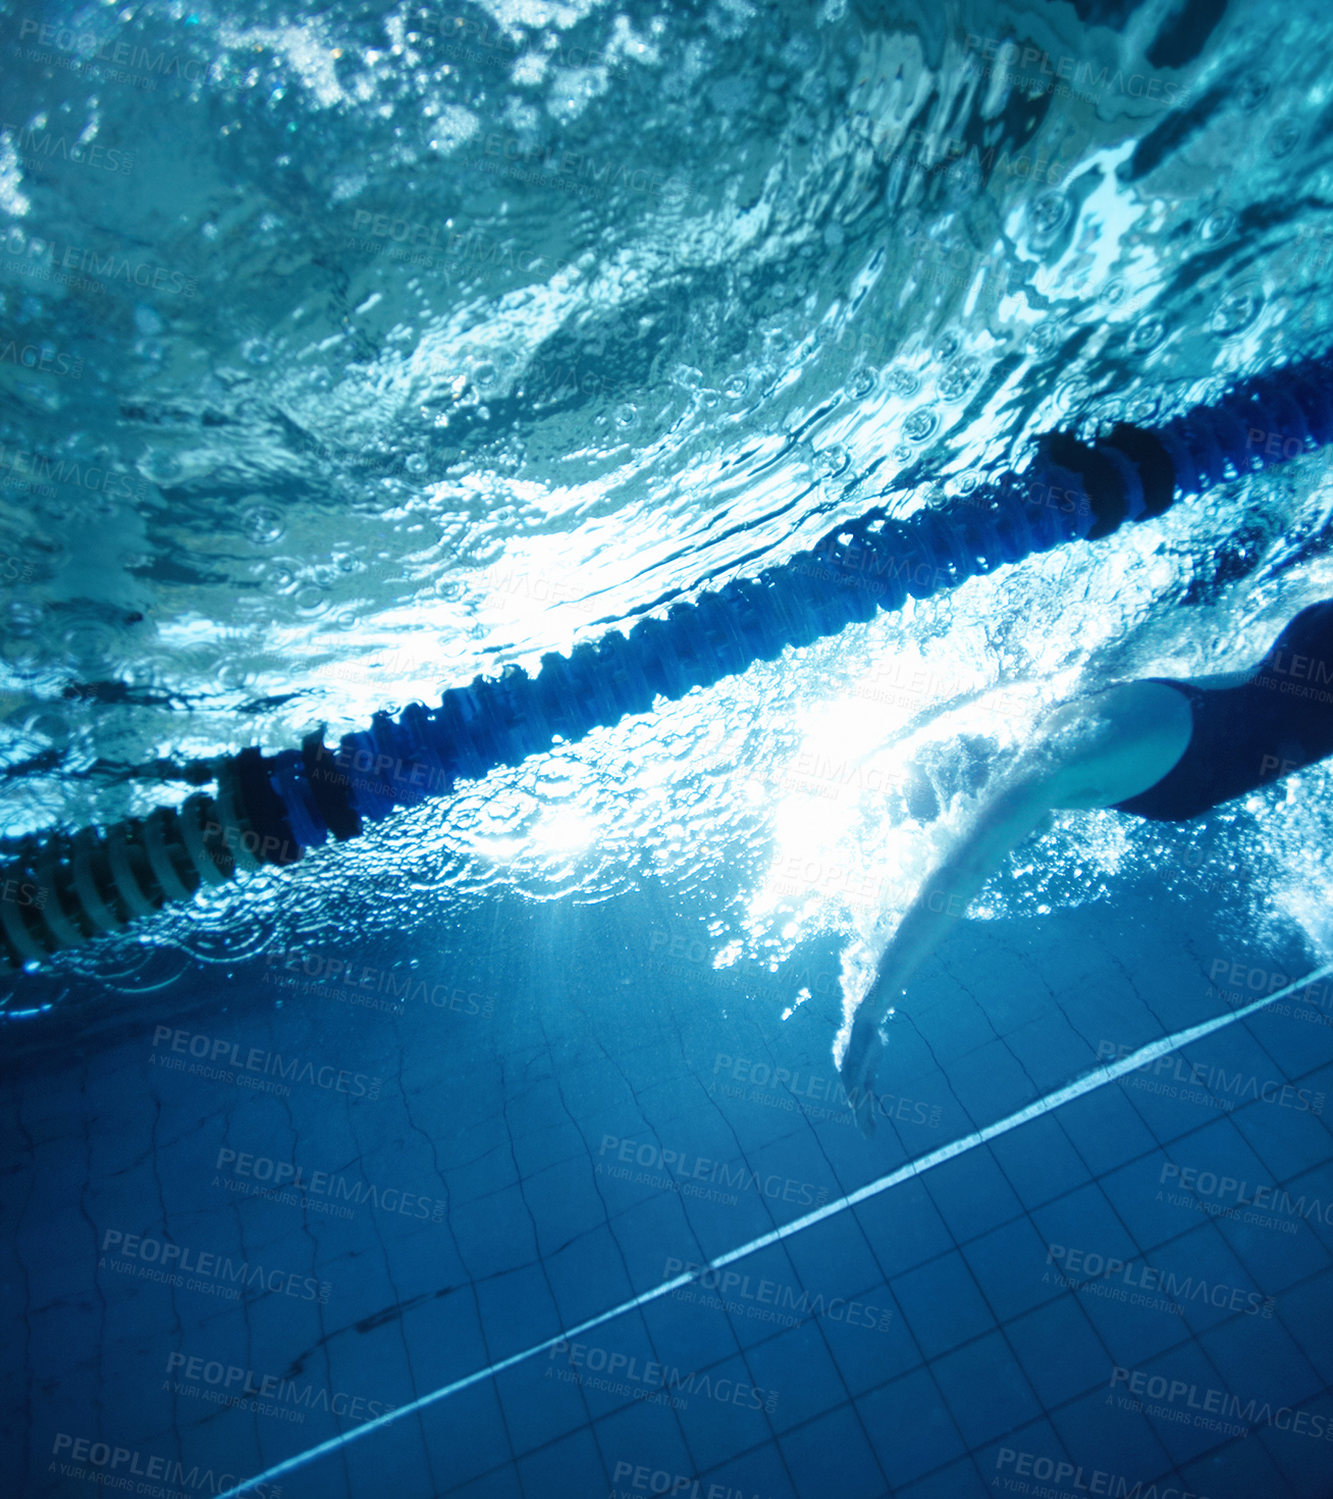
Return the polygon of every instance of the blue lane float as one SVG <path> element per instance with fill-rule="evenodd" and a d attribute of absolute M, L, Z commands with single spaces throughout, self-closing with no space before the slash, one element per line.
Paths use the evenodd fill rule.
<path fill-rule="evenodd" d="M 297 749 L 266 755 L 254 747 L 216 762 L 217 795 L 197 793 L 181 806 L 106 827 L 29 839 L 1 877 L 18 896 L 0 901 L 0 966 L 12 969 L 116 930 L 241 871 L 294 862 L 308 848 L 358 836 L 365 825 L 470 781 L 667 701 L 858 623 L 1072 540 L 1098 541 L 1219 484 L 1315 450 L 1333 440 L 1333 355 L 1291 364 L 1238 383 L 1214 405 L 1197 407 L 1154 429 L 1120 424 L 1091 445 L 1062 432 L 1040 438 L 1025 469 L 898 521 L 880 507 L 825 534 L 814 547 L 750 578 L 743 578 L 562 655 L 546 654 L 535 677 L 516 667 L 448 691 L 435 709 L 413 702 L 395 718 L 384 712 L 331 749 L 316 732 Z"/>

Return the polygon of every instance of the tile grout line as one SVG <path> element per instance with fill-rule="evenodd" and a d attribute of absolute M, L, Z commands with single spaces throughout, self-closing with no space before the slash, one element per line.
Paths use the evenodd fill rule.
<path fill-rule="evenodd" d="M 282 1461 L 254 1477 L 217 1494 L 217 1499 L 241 1499 L 250 1489 L 272 1481 L 393 1422 L 503 1372 L 543 1352 L 658 1299 L 710 1273 L 768 1247 L 1040 1117 L 1190 1043 L 1255 1014 L 1285 996 L 1333 974 L 1333 962 L 1282 988 L 1242 1007 L 1154 1041 L 1122 1059 L 1102 1065 L 1000 1120 L 939 1148 L 850 1193 L 714 1259 L 707 1264 L 668 1280 L 613 1308 L 475 1372 L 444 1385 L 374 1419 Z"/>

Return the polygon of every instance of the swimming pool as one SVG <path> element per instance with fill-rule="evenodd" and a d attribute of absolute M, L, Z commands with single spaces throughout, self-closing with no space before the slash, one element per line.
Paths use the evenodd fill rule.
<path fill-rule="evenodd" d="M 1112 678 L 1224 671 L 1254 661 L 1296 609 L 1330 594 L 1326 456 L 1291 457 L 1099 542 L 1072 542 L 882 614 L 540 755 L 17 976 L 4 985 L 6 1430 L 23 1494 L 489 1495 L 964 1496 L 975 1494 L 1326 1495 L 1333 1491 L 1328 1339 L 1333 1186 L 1325 1105 L 1333 1055 L 1326 772 L 1317 766 L 1181 827 L 1073 813 L 1015 853 L 906 996 L 892 1024 L 873 1140 L 855 1130 L 831 1049 L 893 926 L 1039 708 Z M 898 519 L 965 500 L 1052 431 L 1157 425 L 1243 379 L 1331 346 L 1320 9 L 1068 7 L 607 6 L 494 3 L 382 11 L 36 6 L 0 17 L 9 98 L 0 139 L 4 826 L 10 840 L 179 806 L 194 763 L 256 745 L 271 754 L 561 650 L 779 565 L 878 505 Z"/>

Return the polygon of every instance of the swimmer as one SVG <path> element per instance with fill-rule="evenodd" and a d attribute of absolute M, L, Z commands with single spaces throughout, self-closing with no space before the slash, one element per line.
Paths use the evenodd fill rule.
<path fill-rule="evenodd" d="M 874 982 L 857 1010 L 838 1063 L 843 1083 L 864 1134 L 873 1132 L 873 1081 L 886 1038 L 882 1030 L 909 978 L 946 935 L 1010 850 L 1035 831 L 1044 831 L 1054 810 L 1106 808 L 1159 821 L 1182 822 L 1333 754 L 1333 602 L 1312 605 L 1294 617 L 1255 669 L 1189 680 L 1156 678 L 1120 683 L 1054 709 L 1037 740 L 986 799 L 959 845 L 944 859 L 906 913 L 879 962 Z"/>

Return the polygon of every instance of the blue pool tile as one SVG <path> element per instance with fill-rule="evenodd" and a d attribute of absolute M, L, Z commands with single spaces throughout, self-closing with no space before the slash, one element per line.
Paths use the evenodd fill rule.
<path fill-rule="evenodd" d="M 1155 1152 L 1102 1175 L 1099 1183 L 1105 1195 L 1131 1234 L 1137 1250 L 1148 1256 L 1159 1245 L 1177 1237 L 1203 1221 L 1202 1209 L 1209 1204 L 1185 1192 L 1178 1183 L 1179 1164 L 1173 1157 L 1172 1151 Z"/>
<path fill-rule="evenodd" d="M 546 1496 L 575 1499 L 582 1495 L 601 1491 L 608 1483 L 609 1471 L 605 1468 L 591 1428 L 582 1426 L 561 1439 L 517 1460 L 516 1464 L 523 1491 L 542 1494 Z"/>
<path fill-rule="evenodd" d="M 930 1196 L 957 1243 L 962 1243 L 1020 1215 L 1023 1207 L 985 1145 L 973 1149 L 928 1171 L 923 1178 Z"/>
<path fill-rule="evenodd" d="M 1273 1459 L 1256 1438 L 1252 1436 L 1232 1440 L 1180 1467 L 1179 1476 L 1184 1487 L 1210 1499 L 1249 1499 L 1261 1495 L 1284 1495 L 1292 1492 Z"/>
<path fill-rule="evenodd" d="M 1001 1323 L 1043 1302 L 1063 1293 L 1052 1277 L 1045 1277 L 1040 1273 L 1046 1266 L 1048 1251 L 1030 1220 L 1023 1216 L 966 1244 L 962 1253 L 985 1297 Z"/>
<path fill-rule="evenodd" d="M 1093 1176 L 1120 1165 L 1156 1148 L 1158 1141 L 1123 1092 L 1123 1081 L 1099 1088 L 1060 1107 L 1056 1116 L 1061 1127 Z"/>
<path fill-rule="evenodd" d="M 652 1340 L 640 1317 L 631 1314 L 559 1342 L 533 1360 L 547 1383 L 576 1386 L 593 1418 L 635 1399 L 645 1399 L 660 1392 L 680 1363 L 671 1350 Z M 688 1372 L 694 1365 L 684 1365 L 681 1372 Z"/>
<path fill-rule="evenodd" d="M 1283 1219 L 1298 1222 L 1302 1231 L 1316 1235 L 1323 1244 L 1333 1250 L 1333 1161 L 1303 1173 L 1282 1184 L 1273 1201 L 1273 1208 Z"/>
<path fill-rule="evenodd" d="M 746 1360 L 754 1387 L 778 1392 L 769 1419 L 774 1431 L 785 1431 L 810 1420 L 847 1400 L 848 1396 L 818 1324 L 807 1322 L 747 1351 Z"/>
<path fill-rule="evenodd" d="M 729 1315 L 715 1302 L 695 1302 L 679 1301 L 668 1295 L 641 1306 L 637 1315 L 641 1318 L 659 1362 L 685 1370 L 707 1367 L 740 1351 Z M 619 1321 L 609 1326 L 619 1327 Z"/>
<path fill-rule="evenodd" d="M 1112 1474 L 1127 1481 L 1120 1492 L 1131 1492 L 1135 1483 L 1147 1484 L 1157 1475 L 1170 1470 L 1171 1464 L 1168 1454 L 1141 1413 L 1120 1403 L 1109 1387 L 1082 1397 L 1051 1412 L 1049 1417 L 1072 1461 L 1085 1470 Z"/>
<path fill-rule="evenodd" d="M 1322 1272 L 1303 1283 L 1279 1293 L 1275 1299 L 1275 1314 L 1324 1382 L 1333 1386 L 1333 1268 L 1325 1268 Z"/>
<path fill-rule="evenodd" d="M 1284 1076 L 1293 1079 L 1307 1077 L 1313 1070 L 1328 1068 L 1333 1062 L 1333 1026 L 1297 1021 L 1288 1016 L 1261 1011 L 1235 1028 L 1251 1033 Z M 1293 996 L 1283 1003 L 1291 1004 L 1296 1000 Z M 1320 1012 L 1326 1016 L 1330 1013 L 1325 1009 Z"/>
<path fill-rule="evenodd" d="M 542 1265 L 536 1264 L 479 1280 L 475 1286 L 475 1294 L 489 1345 L 502 1357 L 558 1333 L 562 1324 L 550 1294 Z"/>
<path fill-rule="evenodd" d="M 739 1356 L 701 1371 L 681 1371 L 683 1378 L 671 1391 L 681 1404 L 673 1408 L 697 1467 L 711 1467 L 755 1446 L 772 1436 L 767 1414 L 781 1405 L 784 1394 L 790 1395 L 797 1371 L 789 1369 L 775 1385 L 760 1385 L 745 1361 Z"/>
<path fill-rule="evenodd" d="M 989 1142 L 989 1148 L 1024 1207 L 1030 1209 L 1065 1193 L 1088 1179 L 1087 1167 L 1074 1149 L 1055 1114 L 1047 1113 Z"/>
<path fill-rule="evenodd" d="M 697 1468 L 674 1412 L 664 1404 L 637 1400 L 603 1416 L 594 1423 L 592 1430 L 606 1470 L 615 1473 L 618 1464 L 630 1464 L 630 1472 L 642 1466 L 652 1472 L 665 1472 L 675 1477 L 693 1475 Z"/>
<path fill-rule="evenodd" d="M 1264 1168 L 1266 1181 L 1282 1181 L 1328 1161 L 1333 1154 L 1333 1141 L 1322 1119 L 1309 1109 L 1262 1106 L 1239 1110 L 1233 1117 L 1235 1126 Z M 1310 1091 L 1301 1084 L 1307 1104 L 1315 1101 Z"/>
<path fill-rule="evenodd" d="M 950 1464 L 930 1475 L 893 1491 L 894 1499 L 993 1499 L 993 1490 L 988 1488 L 969 1456 Z"/>
<path fill-rule="evenodd" d="M 1125 1283 L 1122 1277 L 1108 1277 L 1083 1285 L 1078 1292 L 1083 1309 L 1117 1366 L 1137 1367 L 1150 1358 L 1180 1343 L 1189 1336 L 1189 1328 L 1160 1289 L 1149 1290 Z M 1134 1266 L 1126 1274 L 1137 1278 L 1140 1267 Z"/>
<path fill-rule="evenodd" d="M 1004 1331 L 1031 1385 L 1048 1408 L 1085 1392 L 1106 1387 L 1112 1360 L 1074 1295 L 1066 1293 L 1060 1299 L 1006 1324 Z"/>
<path fill-rule="evenodd" d="M 1239 1314 L 1251 1318 L 1260 1316 L 1266 1297 L 1211 1223 L 1206 1221 L 1189 1233 L 1152 1251 L 1151 1268 L 1156 1274 L 1151 1280 L 1145 1275 L 1137 1277 L 1141 1290 L 1158 1294 L 1181 1309 L 1178 1314 L 1183 1328 L 1197 1333 Z"/>
<path fill-rule="evenodd" d="M 586 1422 L 589 1408 L 577 1382 L 559 1377 L 566 1365 L 553 1363 L 542 1355 L 501 1372 L 495 1379 L 495 1388 L 502 1405 L 515 1452 L 520 1454 L 545 1445 Z M 597 1410 L 609 1408 L 602 1403 Z"/>
<path fill-rule="evenodd" d="M 727 1496 L 760 1496 L 764 1499 L 800 1499 L 778 1445 L 770 1441 L 713 1468 L 701 1471 L 699 1478 L 699 1499 L 707 1499 L 711 1492 Z M 628 1493 L 643 1492 L 652 1493 L 652 1476 L 645 1479 L 633 1474 L 622 1474 L 622 1487 L 627 1480 L 631 1485 Z M 688 1489 L 683 1492 L 690 1499 L 695 1499 Z"/>
<path fill-rule="evenodd" d="M 823 1335 L 843 1381 L 851 1394 L 858 1394 L 920 1365 L 924 1361 L 920 1347 L 897 1306 L 884 1292 L 871 1289 L 852 1309 L 851 1304 L 839 1318 L 825 1317 L 821 1324 Z"/>
<path fill-rule="evenodd" d="M 1130 1371 L 1118 1371 L 1114 1388 L 1116 1403 L 1136 1405 L 1177 1466 L 1243 1433 L 1243 1424 L 1227 1418 L 1226 1391 L 1220 1387 L 1213 1366 L 1197 1343 L 1187 1343 Z"/>
<path fill-rule="evenodd" d="M 994 1324 L 994 1315 L 986 1304 L 961 1256 L 955 1251 L 899 1277 L 893 1285 L 896 1300 L 909 1327 L 927 1358 L 933 1358 L 990 1329 Z"/>
<path fill-rule="evenodd" d="M 1077 1470 L 1049 1418 L 1045 1415 L 1011 1430 L 996 1440 L 980 1444 L 971 1455 L 991 1494 L 1006 1492 L 1006 1484 L 1044 1481 L 1034 1477 L 1036 1468 L 1050 1475 L 1045 1481 L 1054 1486 L 1055 1473 L 1059 1471 L 1062 1487 L 1078 1483 Z"/>
<path fill-rule="evenodd" d="M 1031 1218 L 1050 1255 L 1059 1263 L 1066 1264 L 1075 1281 L 1083 1278 L 1082 1262 L 1092 1255 L 1126 1261 L 1133 1258 L 1136 1246 L 1099 1187 L 1092 1182 L 1032 1212 Z"/>
<path fill-rule="evenodd" d="M 1316 1395 L 1325 1384 L 1300 1347 L 1301 1329 L 1289 1330 L 1279 1318 L 1239 1317 L 1200 1336 L 1199 1343 L 1219 1375 L 1221 1384 L 1242 1408 L 1291 1405 Z"/>
<path fill-rule="evenodd" d="M 881 1468 L 867 1433 L 869 1423 L 864 1427 L 851 1406 L 844 1405 L 810 1423 L 780 1437 L 779 1445 L 800 1499 L 828 1499 L 830 1479 L 830 1455 L 836 1454 L 836 1491 L 840 1499 L 881 1499 L 885 1491 L 885 1469 Z"/>
<path fill-rule="evenodd" d="M 1158 1140 L 1123 1091 L 1123 1081 L 1107 1085 L 1061 1106 L 1056 1117 L 1081 1159 L 1086 1160 L 1090 1175 L 1098 1175 L 1158 1147 Z"/>
<path fill-rule="evenodd" d="M 1024 1376 L 1020 1365 L 998 1330 L 934 1361 L 930 1370 L 969 1449 L 990 1441 L 1003 1433 L 1031 1421 L 1040 1414 L 1040 1404 Z"/>
<path fill-rule="evenodd" d="M 1288 1214 L 1279 1215 L 1261 1210 L 1257 1205 L 1243 1210 L 1237 1217 L 1224 1217 L 1216 1220 L 1217 1230 L 1243 1265 L 1250 1280 L 1268 1296 L 1273 1296 L 1319 1272 L 1330 1263 L 1330 1249 L 1300 1220 Z"/>
<path fill-rule="evenodd" d="M 1329 1460 L 1329 1433 L 1333 1428 L 1333 1395 L 1326 1391 L 1298 1405 L 1293 1401 L 1285 1401 L 1257 1426 L 1250 1440 L 1260 1443 L 1273 1460 L 1295 1495 L 1323 1498 L 1329 1494 L 1333 1467 Z"/>
<path fill-rule="evenodd" d="M 856 1218 L 846 1213 L 841 1213 L 788 1238 L 784 1244 L 800 1290 L 808 1294 L 811 1304 L 827 1305 L 829 1301 L 883 1281 L 881 1263 L 863 1228 Z"/>
<path fill-rule="evenodd" d="M 967 1448 L 929 1371 L 923 1367 L 857 1399 L 857 1405 L 891 1485 L 896 1488 L 964 1455 Z"/>
<path fill-rule="evenodd" d="M 874 1252 L 876 1259 L 891 1280 L 908 1270 L 955 1247 L 954 1240 L 926 1190 L 922 1179 L 912 1178 L 877 1196 L 860 1203 L 852 1210 Z"/>
<path fill-rule="evenodd" d="M 1039 1090 L 1003 1041 L 995 1040 L 951 1062 L 948 1069 L 951 1084 L 973 1117 L 985 1124 L 995 1122 L 1032 1102 L 1039 1094 Z"/>
<path fill-rule="evenodd" d="M 1005 1035 L 1005 1042 L 1030 1079 L 1034 1096 L 1041 1096 L 1068 1083 L 1096 1065 L 1095 1044 L 1073 1027 L 1063 1014 L 1046 1014 L 1030 1024 Z"/>

